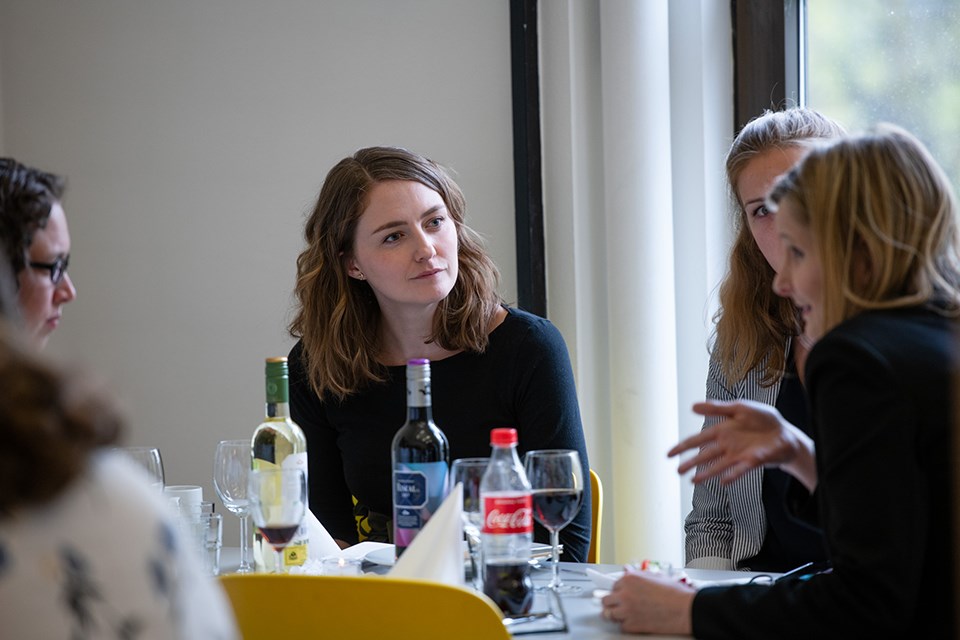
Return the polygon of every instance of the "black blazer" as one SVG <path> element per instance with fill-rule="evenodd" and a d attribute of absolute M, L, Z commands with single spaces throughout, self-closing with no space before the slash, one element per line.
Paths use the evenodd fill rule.
<path fill-rule="evenodd" d="M 808 358 L 806 376 L 817 449 L 818 484 L 816 497 L 833 567 L 833 572 L 769 585 L 702 589 L 693 603 L 693 634 L 699 638 L 761 638 L 952 637 L 952 589 L 950 435 L 954 420 L 951 400 L 957 339 L 955 322 L 931 310 L 911 308 L 863 313 L 834 328 L 815 345 Z"/>

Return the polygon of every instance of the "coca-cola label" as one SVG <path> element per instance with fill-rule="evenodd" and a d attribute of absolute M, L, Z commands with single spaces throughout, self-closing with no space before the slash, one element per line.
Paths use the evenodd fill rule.
<path fill-rule="evenodd" d="M 530 494 L 503 496 L 497 495 L 484 497 L 484 516 L 483 533 L 496 534 L 512 534 L 533 532 L 533 519 L 532 498 Z"/>

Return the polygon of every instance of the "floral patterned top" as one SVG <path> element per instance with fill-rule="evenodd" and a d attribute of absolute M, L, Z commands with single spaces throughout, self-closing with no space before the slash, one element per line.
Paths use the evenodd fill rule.
<path fill-rule="evenodd" d="M 200 561 L 182 541 L 173 512 L 150 486 L 144 474 L 118 453 L 104 453 L 93 457 L 86 473 L 53 501 L 0 520 L 0 616 L 3 638 L 60 638 L 74 640 L 111 639 L 138 640 L 176 638 L 230 639 L 239 637 L 228 601 L 216 582 L 200 572 Z"/>

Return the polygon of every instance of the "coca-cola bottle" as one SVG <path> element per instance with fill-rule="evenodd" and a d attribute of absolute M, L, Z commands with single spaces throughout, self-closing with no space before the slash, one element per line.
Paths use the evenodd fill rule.
<path fill-rule="evenodd" d="M 511 428 L 498 428 L 491 431 L 492 451 L 489 464 L 481 480 L 480 492 L 484 521 L 482 531 L 482 550 L 484 561 L 484 591 L 508 616 L 529 613 L 533 600 L 533 587 L 529 562 L 533 528 L 532 501 L 531 487 L 516 452 L 517 432 Z"/>

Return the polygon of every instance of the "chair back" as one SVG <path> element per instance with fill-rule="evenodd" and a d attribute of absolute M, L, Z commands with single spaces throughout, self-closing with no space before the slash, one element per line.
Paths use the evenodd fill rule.
<path fill-rule="evenodd" d="M 600 554 L 603 496 L 603 492 L 602 483 L 597 473 L 592 469 L 590 469 L 592 518 L 592 529 L 590 543 L 588 551 L 587 562 L 596 564 L 600 562 L 599 558 Z"/>
<path fill-rule="evenodd" d="M 509 640 L 510 636 L 502 622 L 502 613 L 489 598 L 470 589 L 438 583 L 378 576 L 323 576 L 256 574 L 227 574 L 219 578 L 231 602 L 240 632 L 245 640 L 284 638 L 345 638 L 386 635 L 391 637 L 445 640 L 449 638 Z"/>

